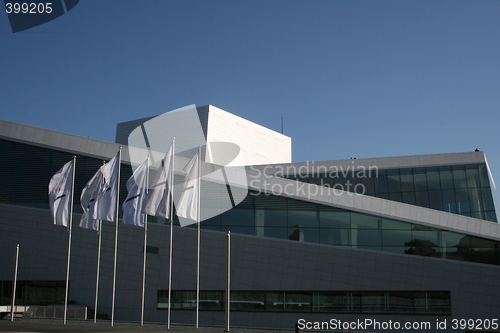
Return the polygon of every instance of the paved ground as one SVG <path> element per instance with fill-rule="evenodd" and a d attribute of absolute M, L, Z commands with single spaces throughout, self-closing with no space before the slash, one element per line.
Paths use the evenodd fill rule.
<path fill-rule="evenodd" d="M 129 332 L 147 332 L 151 333 L 162 332 L 185 332 L 208 333 L 225 332 L 225 328 L 221 327 L 201 327 L 197 329 L 192 326 L 171 325 L 171 329 L 167 330 L 167 324 L 153 324 L 145 323 L 143 327 L 138 323 L 133 323 L 115 322 L 113 327 L 110 326 L 110 321 L 99 321 L 94 324 L 92 320 L 86 321 L 72 320 L 68 320 L 65 326 L 62 319 L 21 319 L 16 318 L 12 323 L 10 320 L 0 320 L 0 332 L 46 333 L 55 332 L 59 333 L 86 332 L 110 332 L 117 331 L 126 333 Z M 229 332 L 240 333 L 289 333 L 294 330 L 267 330 L 247 328 L 231 328 Z"/>

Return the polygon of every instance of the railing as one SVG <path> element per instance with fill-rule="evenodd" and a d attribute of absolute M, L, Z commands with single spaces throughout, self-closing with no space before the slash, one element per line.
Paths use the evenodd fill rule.
<path fill-rule="evenodd" d="M 14 314 L 23 314 L 23 317 L 27 316 L 37 318 L 64 318 L 64 306 L 54 305 L 56 306 L 40 306 L 28 305 L 26 306 L 14 306 Z M 67 311 L 67 319 L 72 319 L 87 320 L 87 314 L 88 312 L 87 307 L 81 306 L 68 306 Z M 0 312 L 5 313 L 9 316 L 11 312 L 11 306 L 0 306 Z"/>

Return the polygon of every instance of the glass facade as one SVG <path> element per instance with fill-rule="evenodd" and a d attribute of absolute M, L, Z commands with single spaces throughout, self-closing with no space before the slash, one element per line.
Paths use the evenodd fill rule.
<path fill-rule="evenodd" d="M 447 315 L 451 313 L 450 291 L 255 291 L 251 291 L 231 291 L 231 311 L 262 312 L 306 312 L 329 313 L 377 314 L 414 314 Z M 225 311 L 225 291 L 200 291 L 200 310 L 211 311 Z M 196 291 L 172 291 L 172 310 L 196 310 Z M 168 309 L 168 290 L 158 290 L 158 309 Z"/>
<path fill-rule="evenodd" d="M 314 174 L 289 176 L 287 178 L 305 182 L 358 193 L 409 204 L 443 211 L 495 222 L 497 221 L 486 163 L 475 164 L 395 169 L 348 170 L 343 172 L 319 172 Z"/>
<path fill-rule="evenodd" d="M 249 193 L 244 201 L 235 208 L 201 223 L 202 228 L 243 234 L 384 251 L 406 254 L 500 265 L 500 242 L 405 222 L 389 219 L 277 196 Z M 465 166 L 419 168 L 400 170 L 379 170 L 376 178 L 360 178 L 366 186 L 366 193 L 393 198 L 400 197 L 402 201 L 412 199 L 414 204 L 425 203 L 429 206 L 440 207 L 456 212 L 494 218 L 495 214 L 485 165 L 463 165 Z M 0 203 L 28 206 L 49 209 L 47 189 L 49 181 L 53 174 L 72 158 L 73 154 L 36 146 L 0 139 Z M 82 212 L 79 202 L 80 192 L 102 164 L 103 160 L 77 155 L 74 212 Z M 126 198 L 126 182 L 132 173 L 130 165 L 122 164 L 121 171 L 120 198 Z M 147 221 L 154 223 L 166 223 L 166 219 L 150 217 Z M 316 180 L 328 179 L 337 181 L 337 178 L 325 177 Z M 184 180 L 178 174 L 175 182 Z M 202 188 L 210 188 L 202 183 Z"/>
<path fill-rule="evenodd" d="M 245 200 L 234 209 L 205 221 L 201 224 L 201 228 L 261 236 L 366 249 L 391 252 L 396 253 L 484 263 L 496 265 L 500 265 L 500 242 L 463 234 L 396 220 L 346 210 L 277 196 L 250 193 Z"/>
<path fill-rule="evenodd" d="M 38 208 L 49 209 L 48 194 L 48 185 L 51 178 L 62 166 L 73 158 L 74 154 L 59 151 L 0 139 L 0 203 L 28 206 Z M 87 183 L 102 165 L 104 160 L 77 155 L 75 175 L 74 213 L 81 213 L 82 209 L 79 203 L 81 192 Z M 126 198 L 127 193 L 126 186 L 126 180 L 131 176 L 132 172 L 130 165 L 122 164 L 121 169 L 120 198 Z"/>
<path fill-rule="evenodd" d="M 16 290 L 16 296 L 15 305 L 49 305 L 64 304 L 66 281 L 17 281 Z M 13 281 L 0 281 L 0 305 L 8 305 L 12 304 Z"/>

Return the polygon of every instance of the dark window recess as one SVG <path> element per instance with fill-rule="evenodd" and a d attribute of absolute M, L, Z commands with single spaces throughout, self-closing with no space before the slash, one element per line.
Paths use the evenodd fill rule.
<path fill-rule="evenodd" d="M 159 253 L 159 247 L 151 246 L 146 246 L 146 253 L 157 254 Z"/>
<path fill-rule="evenodd" d="M 30 281 L 22 281 L 18 280 L 16 287 L 16 299 L 15 301 L 16 305 L 45 305 L 64 304 L 65 296 L 66 281 L 53 280 L 45 281 L 38 280 Z M 11 304 L 12 299 L 13 283 L 12 279 L 5 281 L 0 281 L 0 305 L 7 305 Z"/>

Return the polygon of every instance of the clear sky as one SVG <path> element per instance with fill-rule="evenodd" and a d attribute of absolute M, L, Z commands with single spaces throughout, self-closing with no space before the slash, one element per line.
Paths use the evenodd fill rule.
<path fill-rule="evenodd" d="M 499 124 L 500 118 L 500 1 L 278 1 L 252 1 L 80 0 L 79 4 L 65 15 L 45 24 L 22 32 L 12 34 L 6 14 L 0 13 L 0 118 L 7 120 L 114 142 L 116 123 L 159 114 L 191 104 L 200 106 L 210 104 L 277 131 L 284 116 L 284 134 L 292 137 L 294 162 L 472 151 L 477 148 L 485 151 L 495 177 L 500 182 Z"/>

